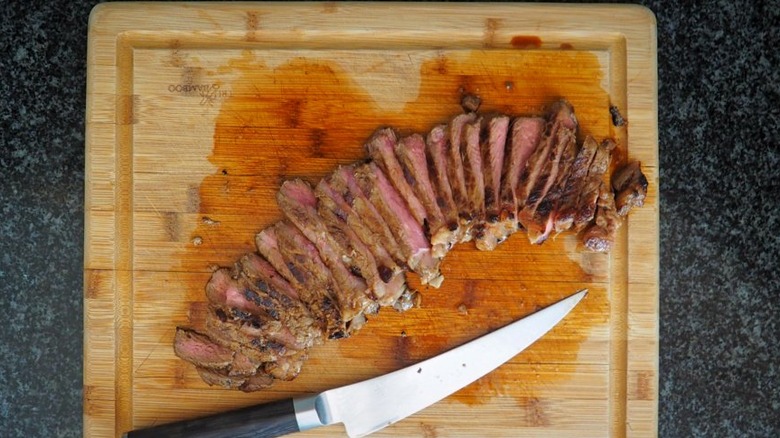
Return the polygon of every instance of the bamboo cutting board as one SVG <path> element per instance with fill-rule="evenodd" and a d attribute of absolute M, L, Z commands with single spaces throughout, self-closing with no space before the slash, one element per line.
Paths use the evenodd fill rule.
<path fill-rule="evenodd" d="M 511 362 L 441 402 L 376 434 L 380 436 L 436 437 L 465 436 L 654 436 L 656 432 L 658 353 L 658 189 L 656 42 L 654 17 L 645 9 L 629 6 L 490 4 L 355 4 L 330 2 L 295 4 L 253 3 L 223 4 L 110 4 L 97 6 L 90 17 L 88 57 L 86 167 L 84 432 L 89 437 L 118 436 L 129 430 L 326 389 L 386 373 L 437 354 L 532 312 L 586 286 L 592 292 L 564 322 Z M 378 126 L 391 125 L 405 132 L 424 132 L 460 112 L 459 99 L 466 91 L 482 96 L 484 111 L 497 110 L 513 114 L 540 114 L 556 97 L 572 101 L 584 134 L 618 139 L 617 161 L 640 159 L 650 184 L 646 206 L 632 213 L 609 256 L 582 252 L 574 235 L 565 232 L 541 246 L 530 246 L 522 234 L 515 235 L 492 253 L 480 253 L 469 244 L 460 245 L 443 261 L 444 285 L 438 290 L 421 287 L 422 307 L 400 314 L 386 308 L 355 337 L 316 348 L 299 378 L 250 395 L 206 386 L 191 366 L 175 357 L 172 348 L 173 329 L 204 308 L 204 288 L 213 265 L 227 266 L 252 247 L 253 234 L 281 217 L 272 199 L 282 180 L 298 177 L 314 182 L 338 166 L 363 158 L 362 143 Z M 343 436 L 341 425 L 300 434 L 304 436 Z M 613 126 L 608 110 L 612 104 L 628 122 L 622 127 Z"/>

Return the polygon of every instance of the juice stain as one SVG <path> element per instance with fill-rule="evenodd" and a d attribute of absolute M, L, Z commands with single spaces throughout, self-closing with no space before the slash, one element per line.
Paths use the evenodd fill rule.
<path fill-rule="evenodd" d="M 183 270 L 203 272 L 209 264 L 229 265 L 243 253 L 254 250 L 254 233 L 281 218 L 273 198 L 282 180 L 299 177 L 314 183 L 337 167 L 366 158 L 362 144 L 378 126 L 393 126 L 403 133 L 427 131 L 461 112 L 460 101 L 465 93 L 477 94 L 482 100 L 481 113 L 497 111 L 515 115 L 542 115 L 546 106 L 564 96 L 574 105 L 583 135 L 592 134 L 599 138 L 610 136 L 609 95 L 601 88 L 602 68 L 594 54 L 572 50 L 499 50 L 435 52 L 419 66 L 420 84 L 416 98 L 401 105 L 402 111 L 383 111 L 372 96 L 393 90 L 365 90 L 334 60 L 293 57 L 273 67 L 249 52 L 222 68 L 239 75 L 231 85 L 232 95 L 223 102 L 216 123 L 213 152 L 209 159 L 218 170 L 203 180 L 198 190 L 200 221 L 192 236 L 200 239 L 189 245 L 182 258 Z M 580 287 L 591 286 L 591 293 L 565 321 L 516 360 L 455 394 L 453 399 L 470 404 L 484 403 L 496 396 L 514 396 L 519 406 L 535 406 L 537 389 L 564 378 L 547 364 L 576 364 L 580 346 L 588 337 L 592 327 L 605 324 L 609 307 L 606 287 L 567 256 L 561 237 L 538 247 L 529 245 L 521 232 L 490 253 L 479 252 L 470 244 L 460 244 L 443 262 L 446 279 L 440 290 L 422 288 L 423 307 L 401 314 L 385 308 L 354 337 L 314 349 L 308 366 L 326 367 L 336 359 L 343 367 L 356 366 L 358 376 L 343 375 L 344 384 L 392 371 L 443 352 L 561 299 Z M 537 40 L 521 39 L 511 41 L 518 46 L 536 46 Z M 609 348 L 607 343 L 589 343 L 589 348 Z M 535 364 L 542 368 L 538 374 L 533 372 Z M 192 288 L 203 289 L 204 284 L 193 284 Z M 412 285 L 419 283 L 410 275 Z"/>

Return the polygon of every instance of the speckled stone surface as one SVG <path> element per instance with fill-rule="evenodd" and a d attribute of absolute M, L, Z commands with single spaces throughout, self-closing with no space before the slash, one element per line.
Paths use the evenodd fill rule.
<path fill-rule="evenodd" d="M 659 435 L 663 437 L 780 436 L 780 304 L 780 223 L 780 79 L 779 75 L 780 5 L 777 1 L 645 2 L 658 16 L 661 231 Z M 80 436 L 82 429 L 82 297 L 85 65 L 88 14 L 94 2 L 57 0 L 44 6 L 11 0 L 0 3 L 0 36 L 4 50 L 0 60 L 2 108 L 0 115 L 0 208 L 3 214 L 0 223 L 0 422 L 3 436 L 34 437 Z"/>

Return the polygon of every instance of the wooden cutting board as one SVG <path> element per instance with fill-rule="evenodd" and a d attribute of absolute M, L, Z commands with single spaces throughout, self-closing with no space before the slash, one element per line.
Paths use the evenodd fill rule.
<path fill-rule="evenodd" d="M 656 436 L 658 356 L 658 213 L 657 84 L 655 19 L 646 9 L 630 6 L 489 4 L 349 4 L 329 2 L 300 4 L 247 3 L 233 4 L 105 4 L 94 8 L 89 27 L 86 165 L 84 432 L 89 437 L 118 436 L 129 430 L 326 389 L 385 373 L 443 352 L 586 287 L 592 292 L 563 323 L 511 362 L 445 400 L 376 434 L 380 436 L 436 437 L 463 436 Z M 337 166 L 363 158 L 361 144 L 377 126 L 391 125 L 405 132 L 424 132 L 460 112 L 459 99 L 466 91 L 483 97 L 483 110 L 538 115 L 556 98 L 565 97 L 574 104 L 584 134 L 618 139 L 617 161 L 639 159 L 650 182 L 646 206 L 632 213 L 609 256 L 583 252 L 575 235 L 565 232 L 541 246 L 531 246 L 520 233 L 491 253 L 481 253 L 468 244 L 459 245 L 443 262 L 444 284 L 439 290 L 422 287 L 422 307 L 400 314 L 386 308 L 355 337 L 316 348 L 299 378 L 250 395 L 206 386 L 191 366 L 175 357 L 171 346 L 174 329 L 203 307 L 205 286 L 213 266 L 227 266 L 252 247 L 254 233 L 281 217 L 272 198 L 282 180 L 298 177 L 314 182 Z M 343 436 L 343 427 L 338 425 L 301 434 L 307 436 Z M 622 128 L 612 125 L 610 104 L 628 121 Z"/>

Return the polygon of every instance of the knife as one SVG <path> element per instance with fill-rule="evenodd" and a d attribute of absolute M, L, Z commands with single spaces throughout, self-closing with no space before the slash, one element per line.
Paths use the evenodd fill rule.
<path fill-rule="evenodd" d="M 205 417 L 133 431 L 122 435 L 127 438 L 189 437 L 198 438 L 246 438 L 275 437 L 337 423 L 344 423 L 348 435 L 353 438 L 364 436 L 384 428 L 437 402 L 492 371 L 531 345 L 561 321 L 587 293 L 586 288 L 556 303 L 475 340 L 419 363 L 376 378 L 330 390 L 315 395 L 278 401 Z"/>

